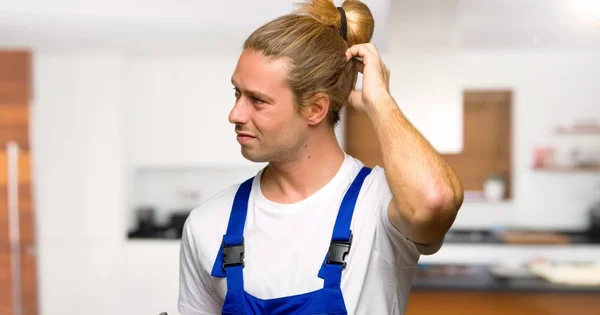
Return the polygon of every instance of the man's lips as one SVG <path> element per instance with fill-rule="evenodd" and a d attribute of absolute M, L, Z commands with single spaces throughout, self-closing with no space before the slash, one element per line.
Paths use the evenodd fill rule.
<path fill-rule="evenodd" d="M 237 133 L 237 139 L 239 143 L 245 143 L 252 140 L 257 138 L 249 134 L 243 133 Z"/>

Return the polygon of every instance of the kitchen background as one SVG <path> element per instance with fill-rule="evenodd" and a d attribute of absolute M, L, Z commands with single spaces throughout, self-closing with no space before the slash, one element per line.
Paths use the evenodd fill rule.
<path fill-rule="evenodd" d="M 292 9 L 291 2 L 270 0 L 222 3 L 204 1 L 167 4 L 156 1 L 107 1 L 75 6 L 75 0 L 0 2 L 0 48 L 7 50 L 24 49 L 30 53 L 32 87 L 30 121 L 35 212 L 35 244 L 38 314 L 157 314 L 164 310 L 176 315 L 180 228 L 189 210 L 223 188 L 253 175 L 261 166 L 243 160 L 227 115 L 234 101 L 229 81 L 244 39 L 252 28 Z M 450 272 L 463 273 L 465 266 L 488 264 L 524 272 L 515 266 L 537 259 L 600 263 L 600 243 L 590 230 L 593 225 L 592 209 L 600 200 L 600 1 L 364 0 L 373 10 L 377 23 L 375 41 L 392 72 L 391 90 L 403 110 L 438 150 L 452 162 L 468 185 L 467 198 L 441 252 L 420 259 L 424 270 L 433 265 L 460 264 Z M 600 292 L 597 286 L 548 287 L 540 282 L 517 282 L 516 287 L 467 278 L 448 284 L 444 268 L 439 283 L 429 278 L 415 284 L 415 306 L 408 314 L 428 314 L 418 297 L 430 288 L 455 293 L 465 289 L 461 284 L 482 285 L 474 289 L 522 292 L 522 283 L 528 293 L 541 291 L 559 295 L 563 302 L 575 290 L 581 297 Z M 350 152 L 373 164 L 379 157 L 353 130 L 370 130 L 361 117 L 345 112 L 343 121 L 336 129 L 341 143 Z M 537 314 L 522 303 L 520 307 L 528 314 Z M 250 7 L 261 13 L 247 16 Z M 571 311 L 567 314 L 584 314 L 588 310 Z"/>

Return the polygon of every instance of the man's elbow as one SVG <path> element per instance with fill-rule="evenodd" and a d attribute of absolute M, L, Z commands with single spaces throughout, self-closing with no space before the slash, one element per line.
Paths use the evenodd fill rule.
<path fill-rule="evenodd" d="M 462 185 L 458 182 L 458 183 L 439 186 L 438 187 L 430 188 L 425 195 L 425 207 L 428 214 L 433 219 L 441 217 L 455 216 L 463 202 L 464 196 Z"/>
<path fill-rule="evenodd" d="M 413 219 L 416 226 L 428 227 L 423 230 L 428 231 L 427 236 L 427 243 L 433 242 L 434 243 L 439 242 L 445 235 L 452 225 L 463 202 L 463 197 L 462 188 L 458 191 L 451 188 L 446 188 L 442 189 L 431 189 L 426 196 L 422 211 Z"/>
<path fill-rule="evenodd" d="M 458 189 L 452 188 L 441 188 L 423 190 L 422 196 L 420 202 L 404 205 L 404 214 L 397 209 L 403 209 L 402 205 L 398 204 L 400 200 L 395 198 L 395 203 L 390 204 L 392 213 L 393 222 L 397 222 L 398 229 L 405 232 L 408 237 L 414 242 L 420 245 L 425 246 L 437 245 L 441 244 L 446 234 L 454 222 L 459 209 L 463 201 L 463 197 L 462 186 Z"/>

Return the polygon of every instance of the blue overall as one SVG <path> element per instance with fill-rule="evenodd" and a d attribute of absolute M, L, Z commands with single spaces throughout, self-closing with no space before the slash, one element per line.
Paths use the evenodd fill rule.
<path fill-rule="evenodd" d="M 303 294 L 264 300 L 253 296 L 244 291 L 243 277 L 244 257 L 244 242 L 243 233 L 246 217 L 249 197 L 252 185 L 253 177 L 242 183 L 235 195 L 227 230 L 211 273 L 215 277 L 226 277 L 228 288 L 222 311 L 222 315 L 242 315 L 259 314 L 282 315 L 296 314 L 301 315 L 330 314 L 347 314 L 343 296 L 340 288 L 342 271 L 346 266 L 345 257 L 349 252 L 352 241 L 352 234 L 350 226 L 355 205 L 364 180 L 372 170 L 364 166 L 355 178 L 346 193 L 340 206 L 333 231 L 330 247 L 319 272 L 318 276 L 324 280 L 324 288 Z"/>

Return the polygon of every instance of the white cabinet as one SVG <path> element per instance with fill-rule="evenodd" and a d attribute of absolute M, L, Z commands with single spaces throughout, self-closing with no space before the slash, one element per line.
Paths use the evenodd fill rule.
<path fill-rule="evenodd" d="M 463 117 L 461 73 L 462 53 L 460 47 L 460 31 L 457 25 L 457 0 L 440 0 L 420 1 L 412 0 L 410 1 L 393 1 L 392 6 L 393 17 L 390 24 L 389 51 L 382 55 L 391 71 L 390 89 L 398 104 L 408 118 L 423 134 L 440 153 L 459 153 L 462 149 Z"/>
<path fill-rule="evenodd" d="M 235 139 L 234 126 L 228 122 L 228 114 L 234 103 L 234 93 L 230 82 L 237 60 L 236 56 L 229 58 L 188 57 L 157 59 L 130 59 L 128 63 L 126 96 L 127 105 L 124 123 L 130 146 L 127 148 L 129 160 L 132 166 L 184 166 L 249 164 L 241 155 L 239 145 Z"/>
<path fill-rule="evenodd" d="M 448 154 L 461 152 L 463 144 L 463 115 L 462 92 L 457 77 L 458 70 L 457 57 L 452 55 L 440 54 L 415 54 L 406 53 L 392 55 L 386 58 L 391 71 L 390 90 L 398 105 L 406 116 L 415 126 L 431 143 L 439 152 Z"/>

